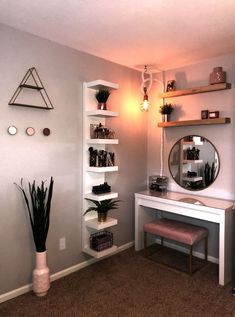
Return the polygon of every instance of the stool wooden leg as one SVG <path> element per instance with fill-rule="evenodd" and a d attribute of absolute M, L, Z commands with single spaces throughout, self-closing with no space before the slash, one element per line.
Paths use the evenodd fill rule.
<path fill-rule="evenodd" d="M 193 247 L 194 246 L 190 245 L 189 260 L 189 274 L 192 275 L 192 253 Z"/>
<path fill-rule="evenodd" d="M 144 232 L 144 248 L 148 247 L 147 246 L 147 232 Z"/>
<path fill-rule="evenodd" d="M 146 258 L 147 256 L 147 232 L 144 232 L 144 251 Z"/>
<path fill-rule="evenodd" d="M 208 258 L 208 237 L 206 237 L 205 240 L 205 260 L 206 264 L 208 260 L 207 256 Z"/>

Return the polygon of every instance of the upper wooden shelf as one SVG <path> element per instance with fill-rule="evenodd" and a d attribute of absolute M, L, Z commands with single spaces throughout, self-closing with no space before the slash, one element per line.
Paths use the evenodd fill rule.
<path fill-rule="evenodd" d="M 178 121 L 166 122 L 160 122 L 158 123 L 158 127 L 166 127 L 164 128 L 173 127 L 192 126 L 201 125 L 206 125 L 223 124 L 227 124 L 231 123 L 231 119 L 229 118 L 218 118 L 216 119 L 211 119 L 193 120 Z"/>
<path fill-rule="evenodd" d="M 161 99 L 162 98 L 168 98 L 182 96 L 196 94 L 210 92 L 222 90 L 231 89 L 231 84 L 229 83 L 218 83 L 220 84 L 216 84 L 205 86 L 197 87 L 183 90 L 179 90 L 162 93 L 159 95 Z"/>

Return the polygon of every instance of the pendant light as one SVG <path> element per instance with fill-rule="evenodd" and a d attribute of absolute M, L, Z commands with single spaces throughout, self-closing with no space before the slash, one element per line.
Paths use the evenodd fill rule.
<path fill-rule="evenodd" d="M 144 96 L 143 95 L 143 100 L 140 105 L 140 107 L 141 111 L 146 112 L 148 111 L 150 107 L 150 103 L 149 103 L 147 91 L 150 91 L 152 84 L 152 74 L 147 68 L 147 64 L 146 66 L 145 64 L 144 69 L 141 74 L 142 81 L 140 90 Z"/>

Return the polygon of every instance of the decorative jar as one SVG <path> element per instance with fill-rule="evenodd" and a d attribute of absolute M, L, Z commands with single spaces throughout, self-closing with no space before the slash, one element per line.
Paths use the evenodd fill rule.
<path fill-rule="evenodd" d="M 225 83 L 226 81 L 226 72 L 222 70 L 224 69 L 221 67 L 216 67 L 212 70 L 214 71 L 210 74 L 209 79 L 210 84 Z"/>

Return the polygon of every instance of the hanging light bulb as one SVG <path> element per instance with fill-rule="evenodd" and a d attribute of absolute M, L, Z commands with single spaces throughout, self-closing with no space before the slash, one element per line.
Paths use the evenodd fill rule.
<path fill-rule="evenodd" d="M 145 64 L 144 69 L 141 74 L 142 82 L 141 87 L 141 91 L 144 95 L 143 100 L 140 105 L 140 107 L 141 111 L 146 112 L 149 110 L 150 106 L 150 104 L 148 98 L 147 89 L 150 90 L 152 83 L 152 73 L 147 70 L 147 64 L 146 66 Z"/>
<path fill-rule="evenodd" d="M 141 111 L 143 111 L 147 112 L 149 110 L 150 104 L 148 100 L 147 89 L 147 87 L 145 87 L 143 88 L 144 94 L 143 102 L 139 105 L 141 106 Z"/>

